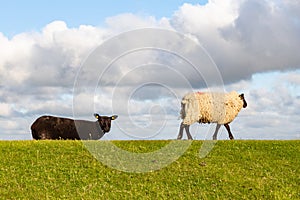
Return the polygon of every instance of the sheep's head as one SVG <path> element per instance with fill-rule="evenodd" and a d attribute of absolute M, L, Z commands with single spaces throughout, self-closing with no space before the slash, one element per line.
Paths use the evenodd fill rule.
<path fill-rule="evenodd" d="M 117 119 L 118 116 L 117 115 L 109 116 L 111 117 L 105 116 L 100 116 L 99 114 L 95 113 L 94 115 L 98 122 L 101 128 L 104 133 L 109 132 L 111 127 L 111 121 Z"/>
<path fill-rule="evenodd" d="M 240 100 L 243 100 L 243 108 L 246 108 L 247 107 L 247 103 L 244 97 L 244 94 L 243 93 L 238 96 L 242 99 Z"/>

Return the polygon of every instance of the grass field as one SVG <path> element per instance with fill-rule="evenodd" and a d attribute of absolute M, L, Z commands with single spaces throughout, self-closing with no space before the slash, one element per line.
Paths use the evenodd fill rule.
<path fill-rule="evenodd" d="M 194 141 L 187 151 L 176 161 L 166 167 L 156 171 L 147 173 L 128 173 L 109 168 L 94 158 L 80 141 L 0 141 L 1 152 L 0 157 L 0 199 L 300 199 L 300 141 L 218 141 L 212 151 L 204 158 L 199 158 L 199 150 L 203 141 Z M 115 141 L 116 146 L 132 152 L 146 152 L 156 150 L 169 143 L 169 141 Z"/>

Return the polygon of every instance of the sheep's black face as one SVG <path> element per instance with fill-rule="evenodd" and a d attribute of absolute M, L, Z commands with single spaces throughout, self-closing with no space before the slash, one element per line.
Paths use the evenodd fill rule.
<path fill-rule="evenodd" d="M 239 96 L 241 99 L 242 101 L 243 99 L 243 108 L 246 108 L 247 107 L 247 103 L 244 97 L 244 94 L 240 94 Z"/>
<path fill-rule="evenodd" d="M 101 116 L 97 114 L 94 114 L 94 115 L 97 119 L 100 126 L 103 132 L 106 133 L 110 131 L 111 125 L 111 121 L 116 119 L 119 116 L 115 115 L 110 117 L 106 116 Z"/>

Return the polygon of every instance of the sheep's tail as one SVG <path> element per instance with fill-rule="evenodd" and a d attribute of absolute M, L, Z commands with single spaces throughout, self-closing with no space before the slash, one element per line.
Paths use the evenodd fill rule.
<path fill-rule="evenodd" d="M 184 119 L 186 115 L 185 109 L 185 105 L 182 101 L 181 103 L 181 109 L 179 119 Z"/>
<path fill-rule="evenodd" d="M 197 98 L 194 93 L 190 93 L 186 95 L 185 95 L 182 100 L 181 103 L 181 110 L 180 115 L 183 124 L 190 125 L 194 123 L 199 121 L 199 104 Z"/>
<path fill-rule="evenodd" d="M 31 130 L 33 139 L 37 140 L 40 139 L 41 139 L 38 134 L 37 130 L 36 129 L 36 124 L 34 124 L 31 126 Z"/>

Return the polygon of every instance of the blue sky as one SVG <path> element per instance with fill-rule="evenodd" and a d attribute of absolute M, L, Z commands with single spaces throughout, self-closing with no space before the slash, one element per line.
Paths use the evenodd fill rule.
<path fill-rule="evenodd" d="M 29 0 L 25 1 L 1 1 L 0 15 L 0 139 L 31 139 L 30 125 L 40 115 L 47 114 L 71 117 L 73 113 L 73 86 L 80 68 L 92 50 L 120 33 L 140 28 L 153 27 L 177 31 L 203 47 L 217 66 L 224 82 L 224 88 L 228 91 L 234 90 L 245 94 L 248 105 L 247 109 L 241 111 L 231 127 L 237 139 L 300 139 L 300 59 L 299 55 L 300 37 L 300 5 L 298 1 L 254 0 L 212 0 L 208 1 L 202 0 L 155 0 L 151 1 L 129 0 L 116 2 L 91 0 L 85 1 L 58 0 L 48 1 Z M 113 88 L 104 86 L 102 93 L 94 95 L 96 110 L 107 114 L 118 114 L 119 116 L 110 134 L 102 139 L 130 139 L 134 138 L 165 139 L 176 138 L 179 122 L 178 118 L 180 106 L 178 101 L 188 89 L 180 84 L 178 73 L 171 77 L 169 69 L 176 68 L 193 85 L 195 90 L 205 90 L 194 75 L 182 61 L 158 51 L 154 57 L 151 51 L 129 54 L 115 63 L 116 69 L 111 69 L 105 83 L 118 84 L 120 80 L 126 81 L 122 87 L 117 87 L 119 97 L 113 100 L 114 109 L 108 97 Z M 138 64 L 142 67 L 145 63 L 158 62 L 159 66 L 168 66 L 147 74 L 147 79 L 159 81 L 160 76 L 168 85 L 164 88 L 140 87 L 144 84 L 140 74 L 134 74 L 140 70 L 132 70 L 132 74 L 123 74 L 126 69 Z M 192 134 L 198 139 L 211 138 L 200 133 L 208 131 L 208 126 L 193 125 Z M 80 118 L 94 120 L 93 116 L 82 106 Z M 161 119 L 169 119 L 159 133 L 153 134 L 160 124 Z M 133 127 L 130 134 L 123 134 L 119 127 Z M 119 44 L 123 49 L 130 45 L 130 40 L 124 40 Z M 84 95 L 79 102 L 83 105 L 88 103 Z M 223 131 L 220 139 L 228 139 L 227 133 Z M 183 51 L 190 48 L 184 45 L 177 48 Z M 136 36 L 145 40 L 150 38 L 141 34 Z M 145 132 L 142 136 L 138 134 L 141 126 Z M 180 43 L 169 42 L 170 48 Z M 179 94 L 176 100 L 171 94 Z M 159 41 L 169 40 L 162 36 Z M 128 94 L 132 94 L 132 99 L 128 99 Z M 198 57 L 198 52 L 192 55 Z M 127 114 L 134 113 L 134 117 Z M 116 48 L 109 51 L 115 52 Z M 156 113 L 151 119 L 151 114 Z"/>
<path fill-rule="evenodd" d="M 24 1 L 20 0 L 13 0 L 7 1 L 1 1 L 0 16 L 0 31 L 9 37 L 22 32 L 34 31 L 39 30 L 47 24 L 55 20 L 61 20 L 66 22 L 69 27 L 77 27 L 83 24 L 97 26 L 104 26 L 105 18 L 125 13 L 132 13 L 142 15 L 149 15 L 157 17 L 155 18 L 167 17 L 171 17 L 174 11 L 178 9 L 183 3 L 201 4 L 205 4 L 207 0 L 190 0 L 186 1 L 182 0 L 154 0 L 150 1 L 140 0 L 113 1 L 89 0 L 84 1 L 60 0 L 43 1 L 35 0 L 28 0 Z"/>

